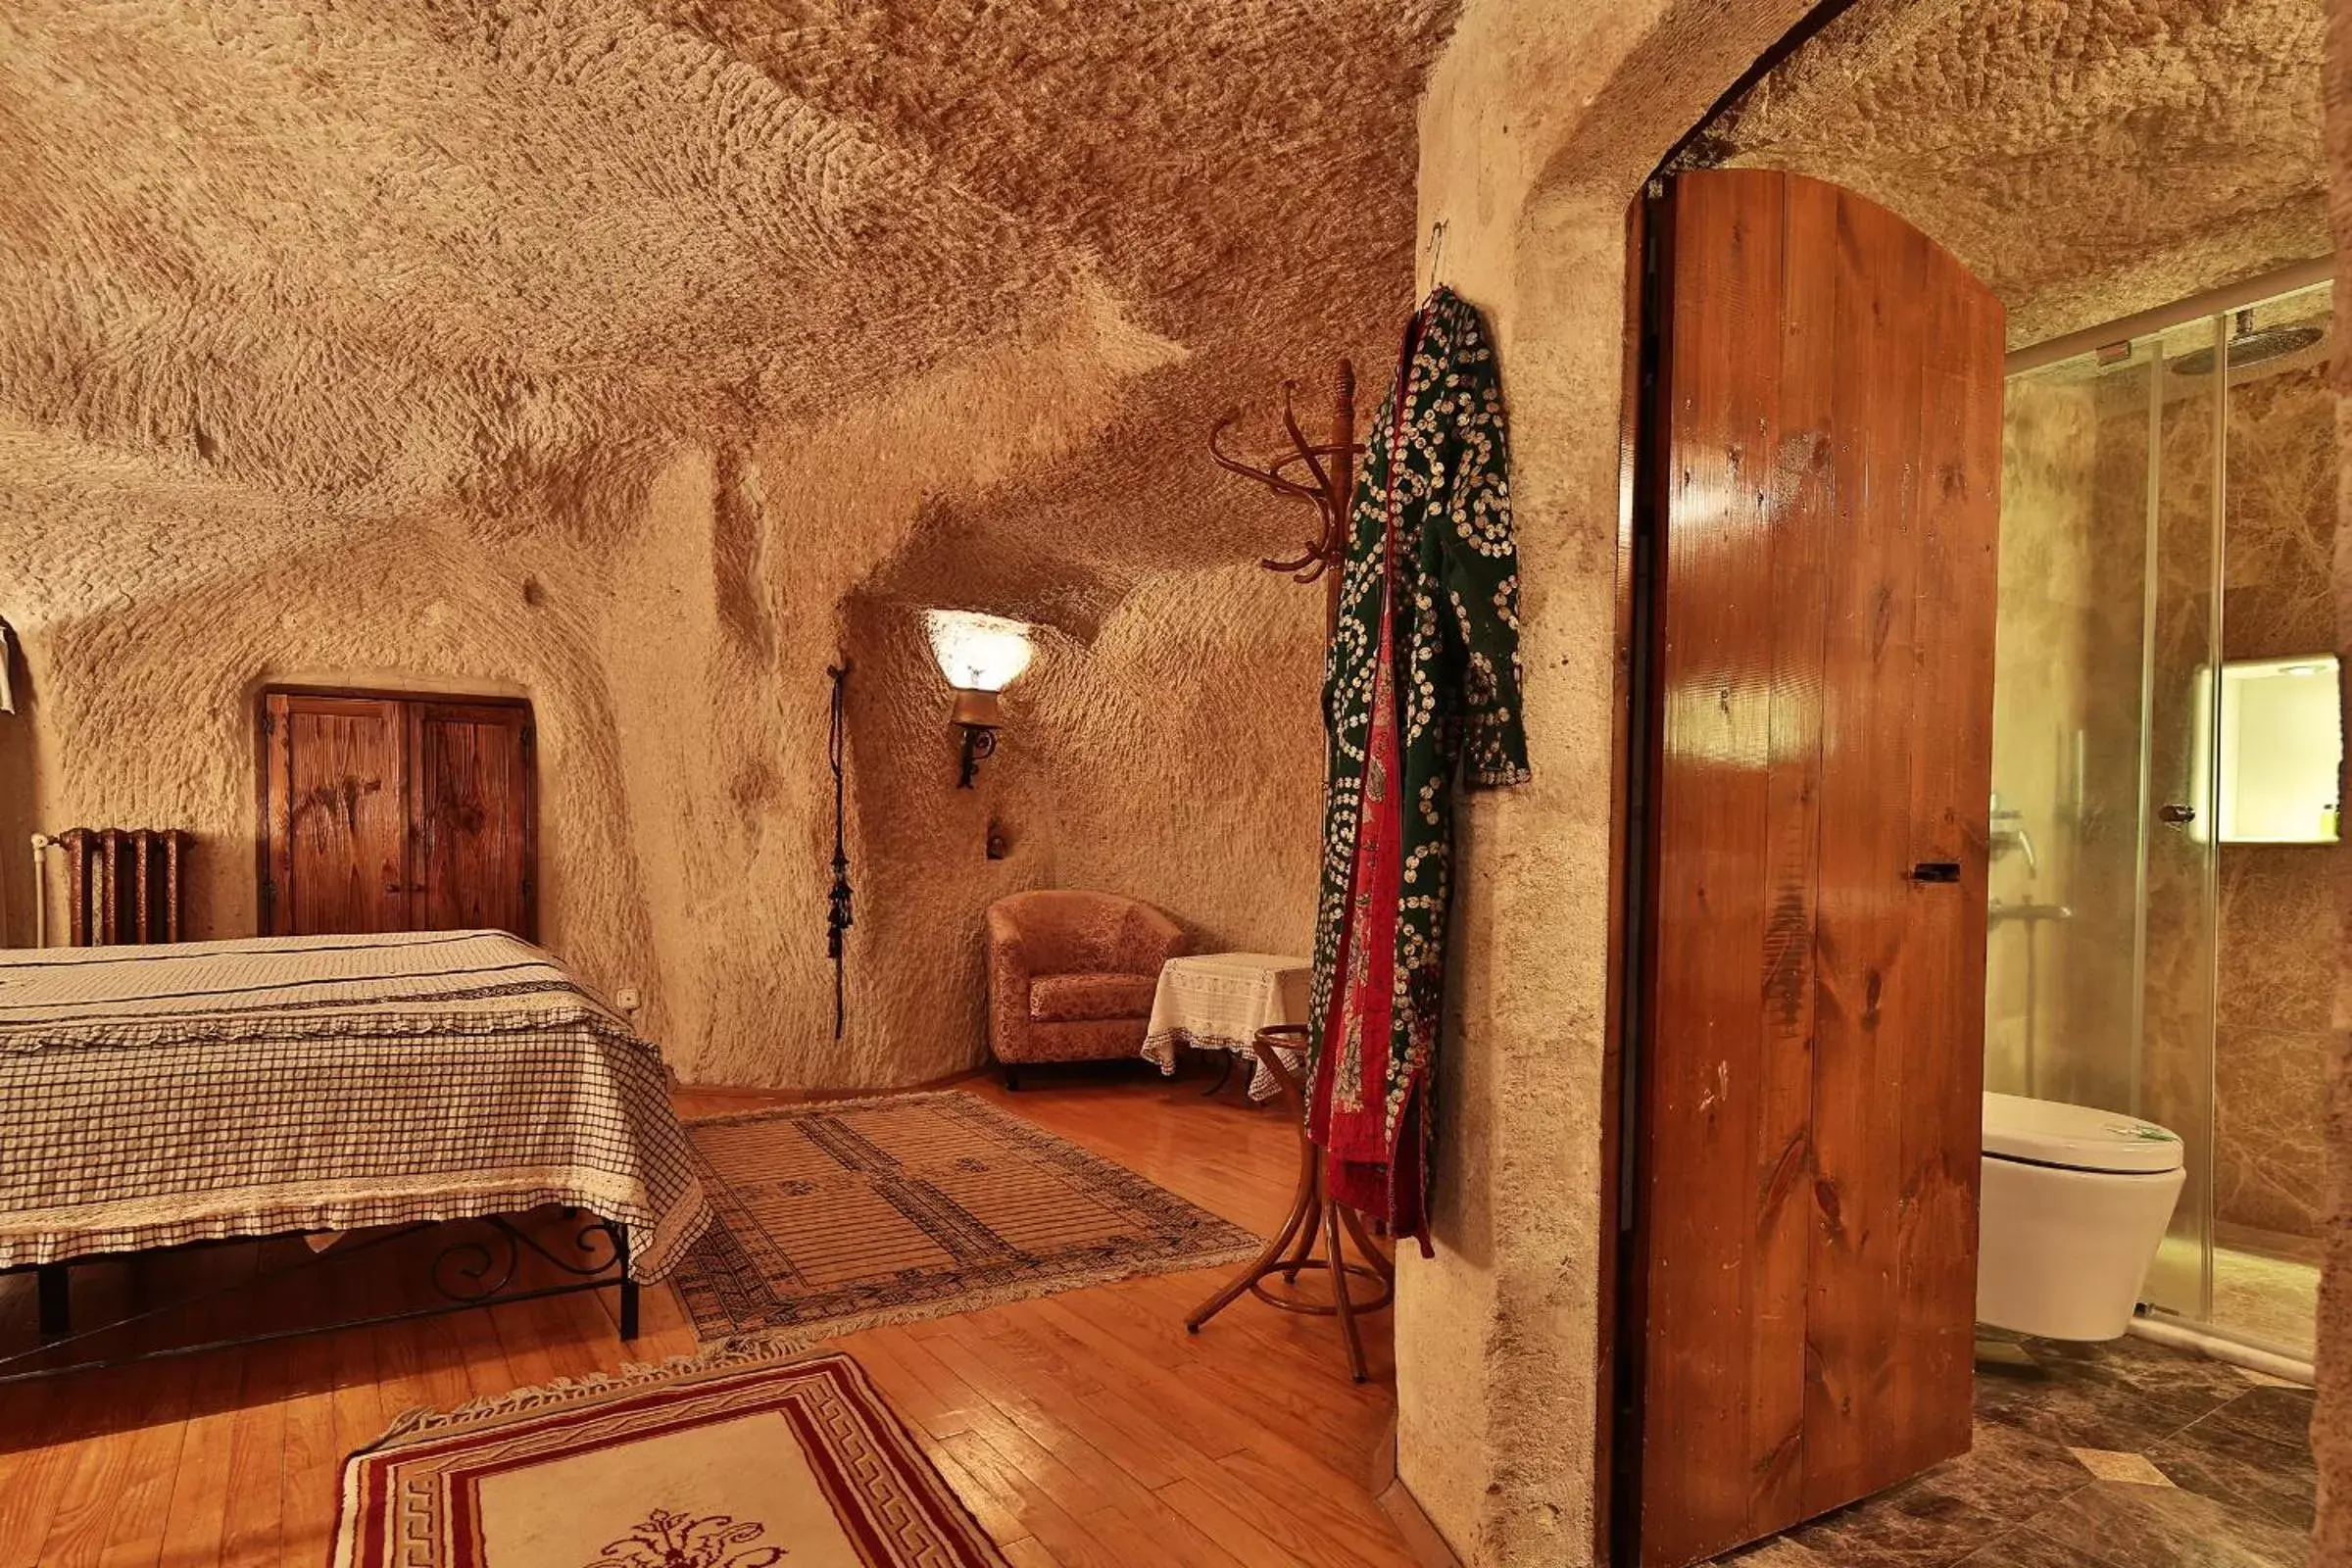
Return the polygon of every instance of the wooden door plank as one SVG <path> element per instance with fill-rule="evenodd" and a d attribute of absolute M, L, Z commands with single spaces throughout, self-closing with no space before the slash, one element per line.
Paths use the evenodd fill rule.
<path fill-rule="evenodd" d="M 1750 1291 L 1749 1492 L 1741 1535 L 1752 1539 L 1802 1513 L 1807 1396 L 1805 1341 L 1814 1174 L 1812 1125 L 1815 1092 L 1815 932 L 1820 865 L 1823 682 L 1827 640 L 1826 571 L 1837 549 L 1834 389 L 1840 374 L 1837 335 L 1838 273 L 1791 255 L 1785 270 L 1777 386 L 1780 443 L 1774 470 L 1777 503 L 1770 539 L 1770 703 L 1762 901 L 1765 911 L 1754 1164 L 1750 1166 L 1753 1257 Z M 1815 181 L 1782 180 L 1783 210 L 1791 239 L 1835 230 L 1837 192 Z"/>
<path fill-rule="evenodd" d="M 1903 1097 L 1901 1165 L 1904 1201 L 1897 1250 L 1902 1320 L 1891 1417 L 1928 1453 L 1959 1452 L 1970 1446 L 1984 1013 L 1990 757 L 1989 714 L 1945 711 L 1945 722 L 1920 725 L 1912 760 L 1909 859 L 1957 864 L 1958 881 L 1912 884 L 1907 918 L 1914 985 L 1905 991 L 1906 1028 L 1919 1043 L 1909 1058 L 1919 1088 Z M 2000 306 L 1940 253 L 1933 256 L 1919 471 L 1922 477 L 1915 681 L 1922 692 L 1990 692 L 1993 634 L 1990 617 L 1951 613 L 1949 607 L 1994 604 L 2005 323 Z"/>
<path fill-rule="evenodd" d="M 1675 246 L 1671 286 L 1667 526 L 1662 546 L 1657 681 L 1661 703 L 1650 1005 L 1653 1038 L 1672 1045 L 1651 1053 L 1641 1074 L 1650 1140 L 1642 1164 L 1648 1347 L 1643 1372 L 1642 1542 L 1644 1561 L 1681 1564 L 1748 1538 L 1752 1466 L 1751 1398 L 1761 1368 L 1797 1354 L 1802 1322 L 1765 1323 L 1751 1316 L 1755 1192 L 1767 919 L 1760 869 L 1766 858 L 1773 603 L 1754 567 L 1768 557 L 1780 438 L 1770 384 L 1754 368 L 1780 362 L 1784 216 L 1779 175 L 1680 183 L 1671 221 L 1709 242 Z M 1772 1327 L 1786 1336 L 1777 1348 L 1754 1337 Z"/>
<path fill-rule="evenodd" d="M 291 920 L 291 755 L 290 699 L 285 693 L 271 692 L 264 694 L 262 724 L 263 778 L 261 809 L 262 823 L 260 854 L 263 882 L 261 904 L 264 935 L 293 935 Z"/>
<path fill-rule="evenodd" d="M 1836 331 L 1843 369 L 1834 389 L 1833 463 L 1839 474 L 1841 547 L 1829 563 L 1820 811 L 1837 829 L 1822 838 L 1817 925 L 1817 1076 L 1813 1124 L 1815 1170 L 1807 1324 L 1808 1396 L 1803 1512 L 1809 1514 L 1854 1499 L 1918 1469 L 1905 1435 L 1885 1426 L 1896 1359 L 1900 1303 L 1896 1263 L 1901 1109 L 1910 1041 L 1902 1035 L 1909 879 L 1909 777 L 1915 714 L 1917 455 L 1924 346 L 1919 307 L 1929 250 L 1925 238 L 1878 209 L 1840 192 L 1832 261 L 1839 270 Z"/>

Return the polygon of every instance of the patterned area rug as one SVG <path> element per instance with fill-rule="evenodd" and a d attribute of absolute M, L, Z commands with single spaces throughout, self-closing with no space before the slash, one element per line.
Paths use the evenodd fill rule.
<path fill-rule="evenodd" d="M 1111 1281 L 1236 1262 L 1255 1255 L 1261 1241 L 1139 1176 L 964 1093 L 950 1091 L 767 1109 L 690 1122 L 687 1129 L 716 1220 L 672 1278 L 702 1338 L 787 1333 L 791 1343 L 805 1344 L 883 1323 L 943 1315 Z"/>
<path fill-rule="evenodd" d="M 333 1568 L 1007 1568 L 849 1356 L 830 1354 L 793 1361 L 658 1369 L 526 1391 L 447 1413 L 413 1414 L 377 1445 L 346 1461 Z"/>

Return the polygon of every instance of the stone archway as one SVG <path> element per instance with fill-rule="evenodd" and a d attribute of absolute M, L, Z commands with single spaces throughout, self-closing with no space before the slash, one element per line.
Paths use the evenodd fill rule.
<path fill-rule="evenodd" d="M 1499 344 L 1512 414 L 1513 490 L 1523 575 L 1523 642 L 1534 785 L 1476 799 L 1463 820 L 1458 1030 L 1475 1048 L 1453 1053 L 1439 1092 L 1446 1139 L 1434 1260 L 1405 1259 L 1397 1306 L 1398 1478 L 1466 1565 L 1592 1562 L 1598 1544 L 1599 1341 L 1603 1270 L 1601 1184 L 1604 1049 L 1608 1031 L 1616 725 L 1619 717 L 1619 450 L 1628 206 L 1663 155 L 1809 7 L 1804 0 L 1590 8 L 1564 0 L 1470 0 L 1420 109 L 1419 226 L 1446 221 L 1445 280 L 1486 312 Z"/>

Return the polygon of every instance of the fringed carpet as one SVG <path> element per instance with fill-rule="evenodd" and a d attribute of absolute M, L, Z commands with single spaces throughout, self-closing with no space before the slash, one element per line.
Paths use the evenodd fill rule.
<path fill-rule="evenodd" d="M 886 1323 L 937 1316 L 1135 1277 L 1236 1263 L 1256 1254 L 1260 1240 L 1122 1167 L 959 1091 L 798 1105 L 696 1120 L 687 1127 L 716 1220 L 672 1280 L 705 1340 L 757 1334 L 804 1345 Z"/>
<path fill-rule="evenodd" d="M 346 1463 L 333 1568 L 1007 1568 L 849 1356 L 829 1354 L 793 1361 L 718 1361 L 530 1389 L 446 1413 L 417 1412 Z"/>

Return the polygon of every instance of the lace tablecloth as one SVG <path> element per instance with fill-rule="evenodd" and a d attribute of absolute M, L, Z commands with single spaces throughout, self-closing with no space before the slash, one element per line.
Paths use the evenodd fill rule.
<path fill-rule="evenodd" d="M 1250 1099 L 1272 1099 L 1278 1091 L 1271 1074 L 1261 1071 L 1250 1045 L 1258 1030 L 1272 1024 L 1308 1022 L 1312 967 L 1309 959 L 1265 954 L 1220 954 L 1183 956 L 1168 960 L 1161 970 L 1142 1054 L 1172 1076 L 1180 1046 L 1234 1053 L 1250 1065 Z M 1292 1065 L 1303 1068 L 1301 1054 L 1286 1050 L 1281 1054 Z"/>

